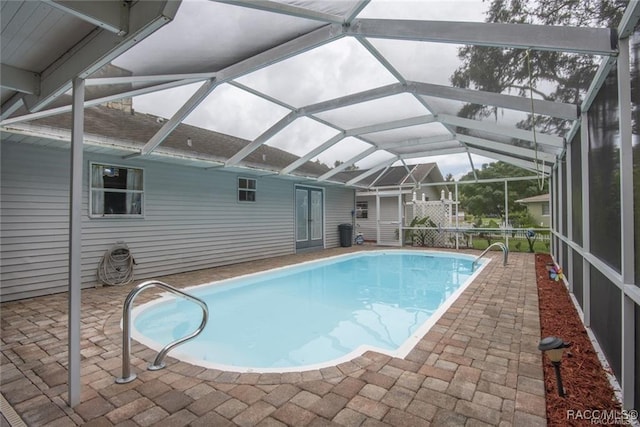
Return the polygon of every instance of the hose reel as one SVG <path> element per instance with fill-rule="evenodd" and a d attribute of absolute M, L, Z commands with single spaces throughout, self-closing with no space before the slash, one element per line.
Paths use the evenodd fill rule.
<path fill-rule="evenodd" d="M 97 275 L 100 282 L 107 285 L 114 286 L 122 286 L 130 283 L 133 279 L 135 261 L 127 245 L 123 242 L 119 241 L 106 251 L 98 266 Z"/>

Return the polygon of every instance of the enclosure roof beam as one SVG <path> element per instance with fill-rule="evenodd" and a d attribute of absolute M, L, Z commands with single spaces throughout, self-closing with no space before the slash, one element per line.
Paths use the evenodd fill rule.
<path fill-rule="evenodd" d="M 282 174 L 287 174 L 298 168 L 311 159 L 334 145 L 340 141 L 345 138 L 345 133 L 341 132 L 328 140 L 308 153 L 297 160 L 293 162 L 284 168 L 278 173 Z"/>
<path fill-rule="evenodd" d="M 456 154 L 463 153 L 467 150 L 465 146 L 459 145 L 461 146 L 455 147 L 436 149 L 419 152 L 402 154 L 400 157 L 403 159 L 410 159 L 424 157 L 429 157 L 434 156 Z"/>
<path fill-rule="evenodd" d="M 341 97 L 336 98 L 303 107 L 300 110 L 302 114 L 307 115 L 314 114 L 365 102 L 374 100 L 402 93 L 406 91 L 406 87 L 399 83 L 392 84 Z"/>
<path fill-rule="evenodd" d="M 637 1 L 631 1 L 627 3 L 627 6 L 619 24 L 618 29 L 618 35 L 620 39 L 627 38 L 633 33 L 634 29 L 637 24 L 640 17 L 640 2 L 636 0 Z"/>
<path fill-rule="evenodd" d="M 509 109 L 531 113 L 532 109 L 531 100 L 526 97 L 502 94 L 498 93 L 432 84 L 411 81 L 407 83 L 408 90 L 415 94 L 421 95 L 461 101 L 481 105 L 489 105 Z M 570 120 L 576 120 L 579 116 L 579 106 L 574 104 L 569 104 L 537 99 L 533 99 L 533 108 L 536 114 Z"/>
<path fill-rule="evenodd" d="M 396 142 L 388 142 L 376 144 L 379 149 L 386 149 L 391 150 L 397 148 L 426 145 L 430 144 L 450 141 L 455 140 L 454 136 L 448 134 L 444 135 L 437 135 L 428 137 L 412 138 L 406 139 L 402 141 Z"/>
<path fill-rule="evenodd" d="M 226 82 L 240 77 L 310 50 L 335 40 L 343 37 L 342 26 L 337 24 L 329 24 L 296 38 L 255 55 L 221 70 L 217 74 L 217 78 L 220 83 Z"/>
<path fill-rule="evenodd" d="M 438 114 L 437 118 L 440 122 L 464 128 L 478 130 L 504 136 L 538 143 L 560 148 L 564 147 L 564 139 L 559 137 L 547 134 L 538 131 L 535 136 L 533 132 L 512 127 L 502 126 L 489 122 L 470 119 L 444 114 Z"/>
<path fill-rule="evenodd" d="M 247 145 L 226 161 L 224 166 L 231 166 L 235 165 L 258 148 L 277 133 L 283 129 L 298 118 L 298 115 L 296 111 L 292 111 L 260 135 L 253 141 Z"/>
<path fill-rule="evenodd" d="M 141 155 L 148 155 L 158 146 L 163 142 L 166 138 L 195 108 L 214 90 L 217 85 L 215 78 L 213 78 L 203 83 L 200 87 L 182 107 L 166 122 L 163 125 L 149 141 L 145 144 L 141 150 Z"/>
<path fill-rule="evenodd" d="M 347 185 L 353 185 L 372 175 L 380 170 L 385 168 L 389 166 L 398 160 L 397 155 L 392 158 L 384 161 L 374 166 L 373 167 L 345 183 Z"/>
<path fill-rule="evenodd" d="M 377 151 L 377 147 L 371 147 L 366 150 L 346 161 L 342 163 L 338 166 L 330 170 L 316 179 L 319 181 L 324 181 L 338 173 L 353 165 L 355 163 L 371 154 L 376 151 Z"/>
<path fill-rule="evenodd" d="M 544 164 L 538 164 L 537 166 L 535 162 L 521 159 L 515 158 L 511 156 L 499 154 L 492 151 L 477 148 L 473 147 L 468 147 L 468 150 L 472 153 L 508 163 L 532 171 L 538 172 L 542 172 L 548 176 L 551 172 L 551 166 Z"/>
<path fill-rule="evenodd" d="M 129 25 L 129 7 L 130 3 L 125 1 L 75 1 L 53 0 L 43 0 L 49 5 L 78 18 L 120 36 L 127 34 Z"/>
<path fill-rule="evenodd" d="M 115 94 L 88 100 L 84 102 L 84 108 L 102 104 L 124 98 L 132 97 L 185 85 L 198 82 L 194 80 L 185 80 L 183 81 L 174 81 L 157 85 L 153 85 L 121 92 Z M 72 107 L 70 104 L 65 106 L 56 107 L 5 119 L 3 115 L 0 125 L 7 125 L 27 121 L 59 114 L 71 111 Z M 11 114 L 10 112 L 7 117 Z"/>
<path fill-rule="evenodd" d="M 511 153 L 518 156 L 527 157 L 533 159 L 537 158 L 553 165 L 556 161 L 556 156 L 552 154 L 539 150 L 536 155 L 535 150 L 510 144 L 506 144 L 490 140 L 460 134 L 455 136 L 459 141 L 464 143 L 468 146 L 474 146 L 482 149 L 497 150 L 506 154 Z"/>
<path fill-rule="evenodd" d="M 360 135 L 401 128 L 431 123 L 436 121 L 436 116 L 429 114 L 410 118 L 374 124 L 346 130 L 346 136 Z"/>
<path fill-rule="evenodd" d="M 443 43 L 463 44 L 509 48 L 531 49 L 601 55 L 615 55 L 617 51 L 612 39 L 612 29 L 522 24 L 465 22 L 429 21 L 389 19 L 356 19 L 346 31 L 347 35 L 375 38 L 393 39 Z"/>
<path fill-rule="evenodd" d="M 312 10 L 297 6 L 277 2 L 269 0 L 213 0 L 219 3 L 223 3 L 238 6 L 249 8 L 291 16 L 324 22 L 343 24 L 344 18 L 339 16 Z"/>
<path fill-rule="evenodd" d="M 0 116 L 0 125 L 4 125 L 4 120 L 22 107 L 24 106 L 24 102 L 23 98 L 20 94 L 16 94 L 4 103 L 2 105 Z"/>
<path fill-rule="evenodd" d="M 40 111 L 54 100 L 71 89 L 72 79 L 76 77 L 85 78 L 90 75 L 169 22 L 174 18 L 180 4 L 180 0 L 167 0 L 163 1 L 138 1 L 129 10 L 129 26 L 128 33 L 123 37 L 101 29 L 96 29 L 87 35 L 83 40 L 57 60 L 41 73 L 40 88 L 40 95 L 25 95 L 25 104 L 31 113 Z"/>
<path fill-rule="evenodd" d="M 151 75 L 120 76 L 116 77 L 111 77 L 89 78 L 85 80 L 87 86 L 116 85 L 120 84 L 145 83 L 151 83 L 166 82 L 184 80 L 188 80 L 192 82 L 207 80 L 216 77 L 216 73 L 212 72 L 206 73 L 195 73 L 173 74 Z"/>

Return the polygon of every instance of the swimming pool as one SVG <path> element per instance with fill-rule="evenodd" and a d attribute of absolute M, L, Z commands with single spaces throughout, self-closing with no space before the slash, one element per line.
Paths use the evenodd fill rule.
<path fill-rule="evenodd" d="M 188 293 L 206 300 L 211 318 L 201 335 L 171 351 L 170 356 L 205 367 L 244 372 L 276 372 L 299 371 L 332 366 L 355 357 L 370 349 L 397 357 L 404 357 L 453 302 L 486 264 L 487 260 L 472 272 L 473 256 L 441 252 L 405 250 L 362 252 L 314 261 L 189 288 Z M 156 350 L 196 329 L 201 320 L 201 310 L 193 303 L 167 295 L 161 298 L 138 307 L 133 312 L 133 338 Z"/>

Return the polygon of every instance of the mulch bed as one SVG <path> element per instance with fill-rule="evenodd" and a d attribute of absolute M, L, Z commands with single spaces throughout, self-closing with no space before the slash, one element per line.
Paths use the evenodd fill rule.
<path fill-rule="evenodd" d="M 562 281 L 556 281 L 549 279 L 547 264 L 552 262 L 552 258 L 547 254 L 536 254 L 536 269 L 542 337 L 553 336 L 571 343 L 571 347 L 565 350 L 561 364 L 561 374 L 566 396 L 561 398 L 558 393 L 554 368 L 548 358 L 544 355 L 543 362 L 546 397 L 547 418 L 549 426 L 572 426 L 591 425 L 592 419 L 576 419 L 575 414 L 587 414 L 592 410 L 620 412 L 620 406 L 616 399 L 612 388 L 578 314 Z"/>

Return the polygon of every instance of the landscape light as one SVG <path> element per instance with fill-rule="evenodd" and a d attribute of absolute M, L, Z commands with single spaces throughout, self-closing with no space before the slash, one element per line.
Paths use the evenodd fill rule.
<path fill-rule="evenodd" d="M 561 397 L 565 397 L 565 395 L 561 377 L 560 366 L 564 349 L 571 345 L 556 337 L 545 337 L 540 342 L 537 349 L 546 353 L 549 359 L 553 364 L 556 376 L 557 382 L 558 393 Z"/>

